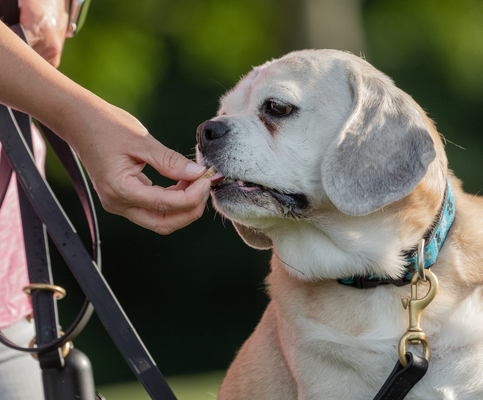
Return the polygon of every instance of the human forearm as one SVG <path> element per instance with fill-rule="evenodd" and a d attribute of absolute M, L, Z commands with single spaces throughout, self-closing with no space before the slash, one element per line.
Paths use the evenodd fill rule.
<path fill-rule="evenodd" d="M 67 102 L 74 102 L 78 99 L 87 98 L 85 89 L 77 85 L 54 68 L 19 38 L 6 26 L 0 22 L 0 69 L 1 73 L 0 86 L 0 102 L 30 114 L 50 127 L 55 128 L 55 121 L 61 106 Z"/>

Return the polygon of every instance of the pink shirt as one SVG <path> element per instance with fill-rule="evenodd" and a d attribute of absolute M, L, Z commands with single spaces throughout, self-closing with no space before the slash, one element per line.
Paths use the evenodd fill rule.
<path fill-rule="evenodd" d="M 12 174 L 12 178 L 9 185 L 5 198 L 0 210 L 0 330 L 20 320 L 31 312 L 31 306 L 27 295 L 23 293 L 23 288 L 29 284 L 25 253 L 23 241 L 23 237 L 17 191 L 17 184 L 15 174 Z M 38 130 L 32 124 L 34 152 L 37 166 L 43 175 L 46 150 L 45 144 Z"/>

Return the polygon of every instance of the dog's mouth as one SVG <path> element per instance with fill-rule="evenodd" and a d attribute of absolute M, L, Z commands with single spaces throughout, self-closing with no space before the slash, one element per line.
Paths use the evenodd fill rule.
<path fill-rule="evenodd" d="M 269 195 L 279 204 L 290 211 L 299 211 L 304 210 L 309 207 L 309 202 L 307 197 L 302 193 L 288 193 L 256 183 L 230 177 L 225 177 L 221 172 L 217 172 L 214 176 L 210 178 L 212 185 L 212 190 L 215 198 L 224 197 L 224 198 L 242 195 L 246 198 L 253 198 L 265 195 Z"/>

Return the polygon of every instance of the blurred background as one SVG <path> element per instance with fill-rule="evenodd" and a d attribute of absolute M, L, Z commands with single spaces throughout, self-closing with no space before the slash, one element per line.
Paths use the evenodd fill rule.
<path fill-rule="evenodd" d="M 483 187 L 483 136 L 480 132 L 483 120 L 483 2 L 478 0 L 163 0 L 93 0 L 85 25 L 78 35 L 66 42 L 61 69 L 66 75 L 108 101 L 131 112 L 164 144 L 192 158 L 194 154 L 196 126 L 216 113 L 219 97 L 254 66 L 293 50 L 305 48 L 335 48 L 359 55 L 390 76 L 426 110 L 446 139 L 450 166 L 463 181 L 466 191 L 477 194 Z M 225 370 L 238 349 L 256 325 L 268 301 L 263 282 L 268 272 L 270 253 L 249 248 L 238 237 L 230 222 L 222 220 L 210 205 L 201 219 L 165 238 L 138 227 L 123 218 L 107 214 L 97 201 L 101 232 L 104 275 L 164 375 L 168 377 Z M 96 383 L 100 385 L 131 381 L 135 378 L 96 316 L 74 344 L 89 356 L 93 364 Z M 48 156 L 47 175 L 53 188 L 78 230 L 87 238 L 87 228 L 80 206 L 68 181 L 54 157 Z M 59 303 L 62 324 L 66 327 L 74 318 L 82 301 L 81 293 L 60 259 L 54 252 L 55 282 L 66 287 L 69 295 Z M 148 168 L 148 175 L 157 185 L 171 184 Z"/>

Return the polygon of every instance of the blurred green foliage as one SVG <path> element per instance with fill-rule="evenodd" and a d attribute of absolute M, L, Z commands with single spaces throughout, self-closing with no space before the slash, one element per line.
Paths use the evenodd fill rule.
<path fill-rule="evenodd" d="M 250 66 L 264 61 L 267 56 L 278 56 L 282 54 L 283 25 L 277 23 L 284 17 L 282 8 L 277 7 L 278 2 L 271 0 L 258 1 L 252 0 L 245 1 L 223 0 L 198 1 L 194 0 L 166 1 L 145 0 L 136 2 L 106 0 L 101 2 L 93 2 L 85 27 L 74 40 L 68 41 L 64 53 L 61 69 L 64 73 L 103 98 L 135 114 L 139 114 L 147 104 L 146 100 L 164 79 L 170 79 L 166 75 L 167 65 L 173 61 L 180 67 L 185 77 L 198 85 L 209 85 L 212 79 L 224 85 L 232 85 Z"/>
<path fill-rule="evenodd" d="M 164 144 L 186 155 L 193 156 L 196 126 L 215 114 L 220 96 L 254 66 L 292 50 L 304 47 L 303 1 L 289 0 L 137 0 L 94 0 L 84 27 L 78 36 L 66 42 L 61 69 L 65 74 L 108 101 L 131 112 Z M 267 273 L 270 254 L 248 248 L 238 237 L 230 223 L 217 217 L 210 206 L 203 217 L 190 226 L 167 237 L 161 237 L 136 226 L 120 217 L 108 214 L 97 204 L 103 247 L 104 274 L 164 375 L 224 369 L 257 323 L 268 301 L 264 292 L 263 279 Z M 450 166 L 465 183 L 465 188 L 474 194 L 482 188 L 480 169 L 483 157 L 482 114 L 483 102 L 483 2 L 476 0 L 365 0 L 363 10 L 367 60 L 393 78 L 398 86 L 413 96 L 437 123 L 446 139 L 468 149 L 447 144 Z M 75 343 L 91 357 L 98 384 L 135 379 L 98 320 L 94 318 Z M 55 191 L 79 231 L 87 238 L 83 215 L 54 158 L 48 156 L 47 173 Z M 68 325 L 80 304 L 81 294 L 58 256 L 54 254 L 56 283 L 68 287 L 69 295 L 60 303 L 62 323 Z M 148 173 L 155 183 L 164 184 L 165 180 L 147 167 Z"/>
<path fill-rule="evenodd" d="M 368 0 L 365 4 L 365 31 L 368 48 L 367 60 L 393 78 L 398 86 L 414 97 L 435 121 L 439 131 L 447 141 L 446 149 L 450 167 L 463 182 L 465 190 L 475 194 L 483 188 L 480 170 L 483 157 L 483 136 L 480 131 L 483 124 L 483 75 L 481 71 L 483 64 L 483 2 L 476 0 L 426 0 L 421 2 L 410 0 Z"/>
<path fill-rule="evenodd" d="M 464 98 L 480 99 L 483 95 L 483 75 L 481 71 L 483 64 L 483 2 L 476 0 L 430 0 L 422 1 L 410 0 L 370 1 L 367 11 L 367 21 L 369 42 L 374 47 L 373 52 L 381 56 L 382 67 L 404 70 L 409 65 L 419 64 L 429 57 L 440 65 L 437 72 L 441 73 L 442 83 L 453 91 L 454 95 Z"/>

